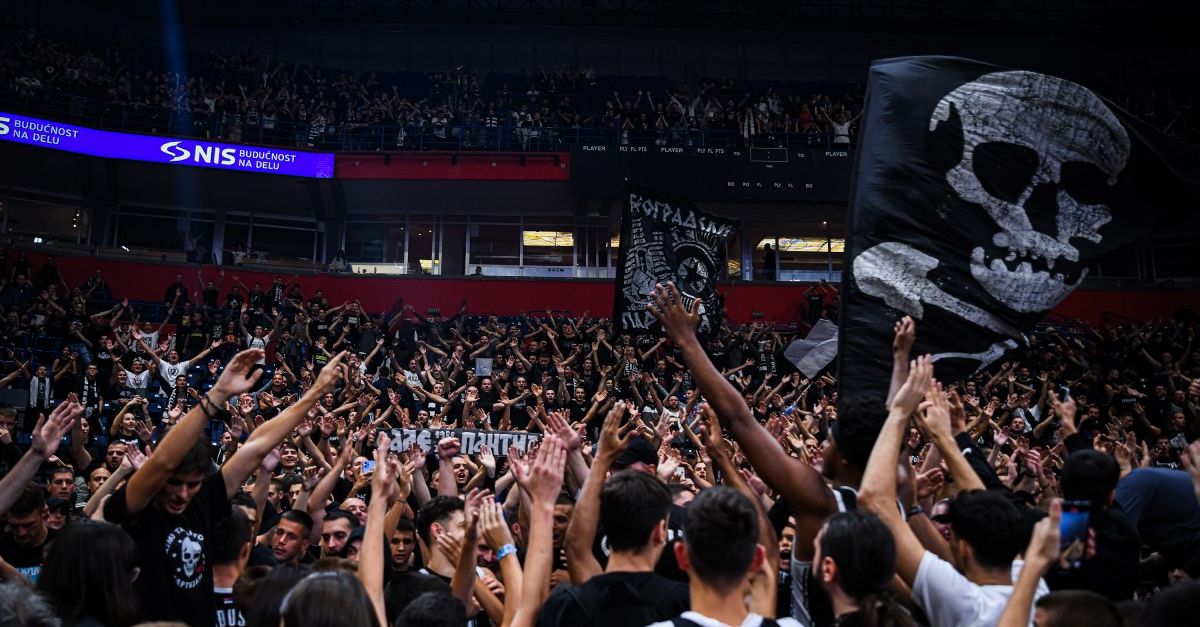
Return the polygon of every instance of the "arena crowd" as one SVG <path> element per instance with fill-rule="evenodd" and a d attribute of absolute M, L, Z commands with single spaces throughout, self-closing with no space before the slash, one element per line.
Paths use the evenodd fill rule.
<path fill-rule="evenodd" d="M 1035 625 L 1193 625 L 1200 605 L 1200 370 L 1195 315 L 1185 307 L 1171 320 L 1043 327 L 1013 360 L 963 381 L 936 381 L 928 357 L 909 353 L 921 328 L 908 318 L 896 322 L 893 374 L 887 398 L 841 389 L 833 374 L 804 378 L 781 354 L 794 336 L 769 323 L 727 324 L 711 339 L 696 338 L 696 314 L 684 308 L 673 285 L 658 286 L 650 309 L 666 330 L 663 337 L 620 336 L 604 318 L 542 311 L 504 320 L 464 305 L 451 317 L 426 316 L 407 305 L 386 313 L 366 311 L 355 301 L 335 302 L 287 277 L 246 289 L 236 277 L 209 268 L 165 286 L 163 303 L 131 303 L 99 273 L 81 285 L 69 285 L 53 265 L 34 269 L 22 253 L 8 252 L 2 273 L 0 338 L 9 356 L 1 384 L 15 407 L 0 408 L 0 626 L 183 624 L 197 626 L 504 626 Z M 837 309 L 831 290 L 811 306 Z M 159 320 L 138 312 L 167 311 Z"/>

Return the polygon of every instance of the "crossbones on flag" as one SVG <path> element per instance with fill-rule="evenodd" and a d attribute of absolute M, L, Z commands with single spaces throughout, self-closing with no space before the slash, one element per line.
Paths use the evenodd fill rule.
<path fill-rule="evenodd" d="M 613 317 L 617 333 L 658 334 L 662 326 L 646 308 L 656 283 L 676 282 L 684 307 L 690 308 L 694 301 L 700 300 L 698 335 L 706 336 L 719 331 L 724 313 L 716 287 L 716 280 L 727 273 L 725 249 L 729 238 L 738 230 L 736 222 L 703 213 L 686 201 L 657 192 L 631 186 L 627 192 L 627 200 L 622 220 Z"/>
<path fill-rule="evenodd" d="M 848 221 L 839 365 L 842 394 L 887 391 L 894 320 L 906 314 L 919 321 L 913 355 L 932 353 L 939 380 L 957 381 L 1000 360 L 1006 353 L 1026 344 L 1025 333 L 1082 282 L 1089 266 L 1101 256 L 1150 234 L 1161 218 L 1195 205 L 1196 173 L 1168 139 L 1084 87 L 1056 77 L 953 58 L 917 57 L 876 61 L 870 69 Z"/>

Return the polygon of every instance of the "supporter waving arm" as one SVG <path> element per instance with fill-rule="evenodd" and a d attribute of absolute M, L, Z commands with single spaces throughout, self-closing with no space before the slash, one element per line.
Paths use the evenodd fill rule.
<path fill-rule="evenodd" d="M 72 424 L 83 415 L 83 407 L 71 400 L 57 406 L 47 419 L 43 414 L 34 427 L 32 443 L 27 451 L 0 481 L 0 517 L 6 512 L 19 497 L 44 462 L 54 455 L 59 445 L 61 438 L 71 431 Z"/>
<path fill-rule="evenodd" d="M 341 363 L 346 354 L 342 352 L 333 358 L 322 370 L 313 386 L 295 403 L 276 417 L 266 422 L 255 430 L 233 457 L 221 468 L 229 497 L 239 492 L 243 482 L 256 469 L 267 454 L 289 436 L 307 413 L 334 384 L 342 375 Z"/>
<path fill-rule="evenodd" d="M 635 429 L 637 421 L 632 419 L 623 429 L 620 425 L 628 410 L 625 401 L 618 401 L 609 412 L 605 420 L 599 437 L 597 453 L 578 497 L 566 534 L 566 547 L 568 570 L 573 585 L 581 585 L 592 577 L 601 573 L 602 569 L 592 552 L 592 545 L 595 537 L 600 509 L 600 494 L 613 461 L 634 437 L 640 437 Z"/>
<path fill-rule="evenodd" d="M 725 423 L 745 454 L 767 484 L 777 491 L 798 514 L 808 538 L 814 537 L 824 519 L 836 510 L 834 498 L 820 473 L 786 453 L 771 434 L 756 420 L 740 394 L 722 375 L 708 358 L 695 334 L 698 319 L 698 301 L 694 301 L 690 310 L 684 308 L 679 291 L 673 283 L 656 286 L 649 309 L 660 321 L 674 344 L 680 348 L 686 363 L 700 391 Z M 805 556 L 811 555 L 812 547 L 799 542 L 796 548 Z"/>
<path fill-rule="evenodd" d="M 126 510 L 131 516 L 144 510 L 163 486 L 183 458 L 202 435 L 210 414 L 215 416 L 220 406 L 213 398 L 224 400 L 241 393 L 253 390 L 260 379 L 262 371 L 253 369 L 257 361 L 263 357 L 263 350 L 251 349 L 237 354 L 229 363 L 214 386 L 163 438 L 154 452 L 130 478 L 125 492 Z"/>
<path fill-rule="evenodd" d="M 911 362 L 907 380 L 896 393 L 890 404 L 888 417 L 873 448 L 860 485 L 858 504 L 860 510 L 876 514 L 890 529 L 896 542 L 897 572 L 907 586 L 912 587 L 925 550 L 918 538 L 905 522 L 896 505 L 897 468 L 901 445 L 904 439 L 910 415 L 915 411 L 922 398 L 934 385 L 932 378 L 932 361 L 927 355 Z"/>
<path fill-rule="evenodd" d="M 514 466 L 517 480 L 530 496 L 531 503 L 529 536 L 519 602 L 512 619 L 510 627 L 533 627 L 540 609 L 547 595 L 552 566 L 553 548 L 552 544 L 554 505 L 561 490 L 567 451 L 558 436 L 547 436 L 543 440 L 536 459 L 526 471 L 520 464 Z"/>

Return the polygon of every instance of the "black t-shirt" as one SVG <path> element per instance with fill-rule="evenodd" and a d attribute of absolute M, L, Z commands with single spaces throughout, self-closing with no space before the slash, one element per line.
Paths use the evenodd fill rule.
<path fill-rule="evenodd" d="M 41 567 L 44 547 L 57 536 L 57 532 L 48 528 L 47 539 L 41 544 L 34 547 L 24 547 L 16 544 L 11 534 L 7 533 L 0 536 L 0 556 L 20 573 L 30 579 L 30 581 L 36 583 Z"/>
<path fill-rule="evenodd" d="M 213 623 L 214 627 L 244 627 L 246 623 L 242 612 L 235 606 L 232 588 L 218 588 L 214 590 L 215 618 Z"/>
<path fill-rule="evenodd" d="M 560 625 L 579 627 L 617 625 L 647 625 L 676 616 L 689 609 L 689 592 L 686 584 L 667 579 L 653 573 L 614 572 L 595 576 L 581 586 L 561 585 L 555 588 L 543 606 L 537 623 L 538 627 L 552 627 Z"/>
<path fill-rule="evenodd" d="M 184 512 L 179 515 L 170 515 L 152 505 L 141 513 L 130 516 L 127 510 L 125 486 L 117 491 L 105 505 L 104 514 L 106 520 L 121 525 L 134 539 L 138 547 L 141 573 L 133 585 L 147 621 L 181 621 L 193 626 L 211 625 L 215 614 L 214 598 L 208 539 L 215 522 L 230 515 L 231 509 L 222 472 L 216 472 L 205 478 L 201 487 Z"/>

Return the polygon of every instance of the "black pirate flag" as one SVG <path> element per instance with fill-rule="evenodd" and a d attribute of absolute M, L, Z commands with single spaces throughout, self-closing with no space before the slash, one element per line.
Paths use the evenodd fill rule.
<path fill-rule="evenodd" d="M 737 230 L 736 222 L 704 214 L 687 202 L 658 193 L 630 187 L 622 222 L 613 318 L 618 333 L 657 334 L 661 329 L 659 321 L 645 308 L 656 283 L 675 282 L 681 293 L 684 306 L 689 308 L 696 299 L 701 301 L 698 334 L 707 335 L 720 329 L 722 310 L 716 289 L 716 280 L 726 272 L 725 252 L 726 242 Z"/>
<path fill-rule="evenodd" d="M 915 353 L 933 354 L 939 379 L 952 382 L 985 368 L 1025 342 L 1025 333 L 1081 283 L 1097 257 L 1148 235 L 1163 216 L 1187 206 L 1196 188 L 1193 172 L 1172 153 L 1172 143 L 1083 86 L 1056 77 L 951 58 L 927 57 L 884 60 L 872 64 L 850 203 L 842 311 L 839 380 L 844 394 L 887 391 L 893 321 L 907 313 L 919 321 Z"/>

